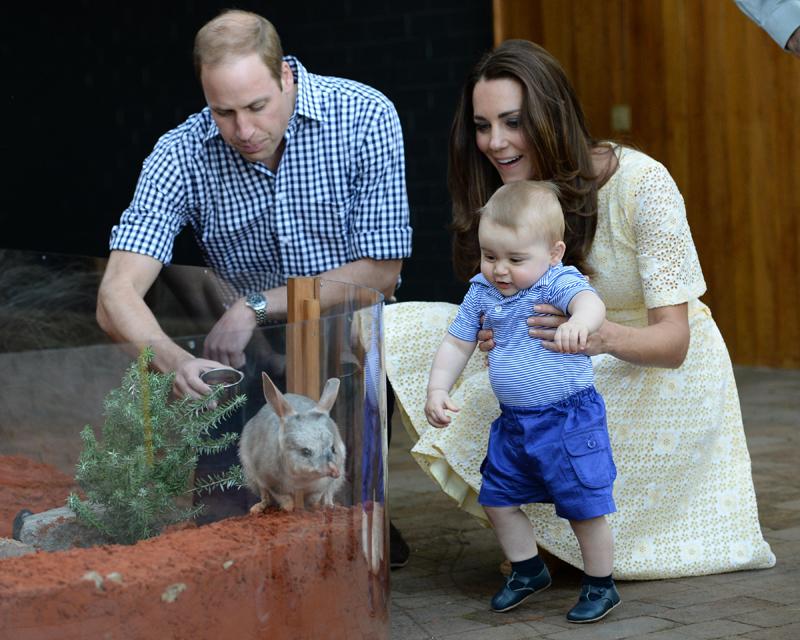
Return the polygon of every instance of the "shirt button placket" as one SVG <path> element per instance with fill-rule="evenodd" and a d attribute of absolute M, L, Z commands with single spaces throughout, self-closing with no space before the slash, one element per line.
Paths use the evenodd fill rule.
<path fill-rule="evenodd" d="M 275 216 L 280 257 L 283 273 L 294 273 L 294 266 L 290 248 L 291 246 L 291 221 L 289 218 L 286 206 L 286 194 L 276 183 L 275 204 Z"/>

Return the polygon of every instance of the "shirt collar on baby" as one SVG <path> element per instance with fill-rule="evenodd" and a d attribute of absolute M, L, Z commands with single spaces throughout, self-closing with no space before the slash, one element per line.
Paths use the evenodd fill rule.
<path fill-rule="evenodd" d="M 540 278 L 537 282 L 527 289 L 523 289 L 510 296 L 505 296 L 493 285 L 488 281 L 482 273 L 478 273 L 470 279 L 470 283 L 478 284 L 487 287 L 492 295 L 497 299 L 506 302 L 510 302 L 527 295 L 530 292 L 537 288 L 548 285 L 554 272 L 564 266 L 560 261 L 557 265 L 551 265 L 548 269 Z"/>

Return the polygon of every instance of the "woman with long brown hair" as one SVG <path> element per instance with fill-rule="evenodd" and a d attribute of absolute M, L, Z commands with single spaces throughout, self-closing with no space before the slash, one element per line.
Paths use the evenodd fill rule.
<path fill-rule="evenodd" d="M 466 80 L 451 130 L 449 187 L 453 205 L 453 256 L 456 274 L 465 281 L 478 271 L 477 211 L 500 185 L 519 180 L 548 180 L 558 185 L 566 226 L 564 262 L 586 273 L 607 307 L 607 319 L 588 341 L 586 352 L 593 357 L 596 385 L 606 401 L 610 437 L 618 472 L 614 493 L 618 511 L 609 517 L 615 545 L 614 577 L 621 579 L 667 578 L 773 566 L 775 558 L 761 533 L 737 390 L 727 349 L 707 306 L 699 300 L 706 288 L 679 189 L 665 167 L 642 152 L 591 137 L 575 92 L 558 62 L 544 49 L 527 41 L 510 39 L 482 57 Z M 489 426 L 500 412 L 488 381 L 484 355 L 476 352 L 450 395 L 461 408 L 447 429 L 429 429 L 424 414 L 427 375 L 435 348 L 457 309 L 451 304 L 408 302 L 386 307 L 387 371 L 409 427 L 419 438 L 411 452 L 424 469 L 466 510 L 485 520 L 485 515 L 476 501 Z M 521 506 L 533 524 L 540 546 L 573 565 L 580 566 L 580 549 L 566 522 L 556 516 L 551 504 Z M 565 320 L 555 308 L 536 304 L 528 321 L 531 337 L 549 347 L 555 327 Z M 485 351 L 492 347 L 492 334 L 481 332 Z"/>

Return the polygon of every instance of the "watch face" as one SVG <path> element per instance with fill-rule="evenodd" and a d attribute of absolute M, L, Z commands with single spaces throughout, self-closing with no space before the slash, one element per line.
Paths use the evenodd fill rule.
<path fill-rule="evenodd" d="M 247 305 L 254 309 L 264 309 L 266 306 L 266 301 L 262 294 L 252 294 L 247 297 L 246 301 Z"/>
<path fill-rule="evenodd" d="M 245 304 L 255 312 L 257 326 L 264 326 L 267 321 L 267 317 L 266 313 L 267 307 L 267 300 L 261 293 L 249 294 L 245 299 Z"/>

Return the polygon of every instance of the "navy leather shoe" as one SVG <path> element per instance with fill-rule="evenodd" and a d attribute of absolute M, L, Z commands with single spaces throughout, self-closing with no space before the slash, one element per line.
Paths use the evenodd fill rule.
<path fill-rule="evenodd" d="M 409 547 L 400 532 L 391 521 L 389 521 L 390 529 L 390 569 L 392 570 L 404 567 L 409 562 L 410 551 Z"/>
<path fill-rule="evenodd" d="M 491 601 L 491 609 L 496 612 L 503 612 L 508 611 L 518 606 L 535 593 L 542 591 L 551 585 L 551 578 L 546 565 L 537 576 L 524 576 L 512 571 L 505 584 L 494 596 Z"/>
<path fill-rule="evenodd" d="M 578 603 L 567 613 L 567 621 L 575 623 L 589 623 L 597 621 L 603 618 L 616 607 L 621 604 L 621 598 L 614 584 L 607 588 L 584 584 L 581 589 Z"/>

